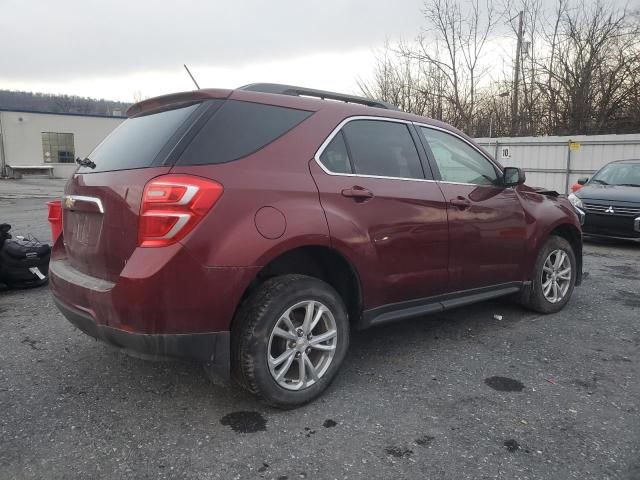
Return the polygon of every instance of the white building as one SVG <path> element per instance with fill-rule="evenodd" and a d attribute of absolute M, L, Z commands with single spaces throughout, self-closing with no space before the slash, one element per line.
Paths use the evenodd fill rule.
<path fill-rule="evenodd" d="M 69 177 L 76 169 L 75 161 L 77 157 L 84 158 L 118 125 L 123 121 L 125 117 L 111 117 L 94 115 L 41 113 L 28 111 L 0 110 L 0 176 L 15 175 L 31 173 L 49 173 L 56 177 Z"/>

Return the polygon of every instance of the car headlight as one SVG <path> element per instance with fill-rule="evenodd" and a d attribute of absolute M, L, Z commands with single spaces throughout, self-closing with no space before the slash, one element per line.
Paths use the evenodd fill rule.
<path fill-rule="evenodd" d="M 568 199 L 573 206 L 582 210 L 584 210 L 584 206 L 583 203 L 580 198 L 573 193 L 572 193 L 568 195 Z"/>

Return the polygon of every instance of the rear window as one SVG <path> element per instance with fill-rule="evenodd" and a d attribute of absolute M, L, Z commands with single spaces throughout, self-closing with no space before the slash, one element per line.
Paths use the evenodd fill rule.
<path fill-rule="evenodd" d="M 228 162 L 239 159 L 257 151 L 275 140 L 296 126 L 312 114 L 311 112 L 276 106 L 232 100 L 227 100 L 207 122 L 199 133 L 184 151 L 178 163 L 182 165 L 216 164 Z"/>
<path fill-rule="evenodd" d="M 80 167 L 79 172 L 84 173 L 142 168 L 151 166 L 158 154 L 178 129 L 196 109 L 199 104 L 128 119 L 118 126 L 88 157 L 96 164 L 95 169 Z"/>

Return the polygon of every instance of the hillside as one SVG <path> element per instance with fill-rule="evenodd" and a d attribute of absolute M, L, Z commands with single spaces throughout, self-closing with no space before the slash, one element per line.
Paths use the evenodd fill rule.
<path fill-rule="evenodd" d="M 84 97 L 64 95 L 57 95 L 40 93 L 4 90 L 0 90 L 0 109 L 29 110 L 42 112 L 105 115 L 110 116 L 116 114 L 124 115 L 130 104 L 122 102 L 100 99 L 95 99 Z"/>

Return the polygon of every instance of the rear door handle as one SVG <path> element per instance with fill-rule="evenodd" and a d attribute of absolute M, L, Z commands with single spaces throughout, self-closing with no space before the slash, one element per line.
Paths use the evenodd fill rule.
<path fill-rule="evenodd" d="M 471 206 L 471 202 L 467 198 L 460 196 L 450 200 L 450 204 L 456 207 L 461 210 L 463 210 L 470 207 Z"/>
<path fill-rule="evenodd" d="M 365 188 L 358 186 L 354 186 L 351 188 L 345 189 L 341 192 L 343 196 L 352 198 L 363 201 L 371 198 L 374 196 L 372 192 Z"/>

